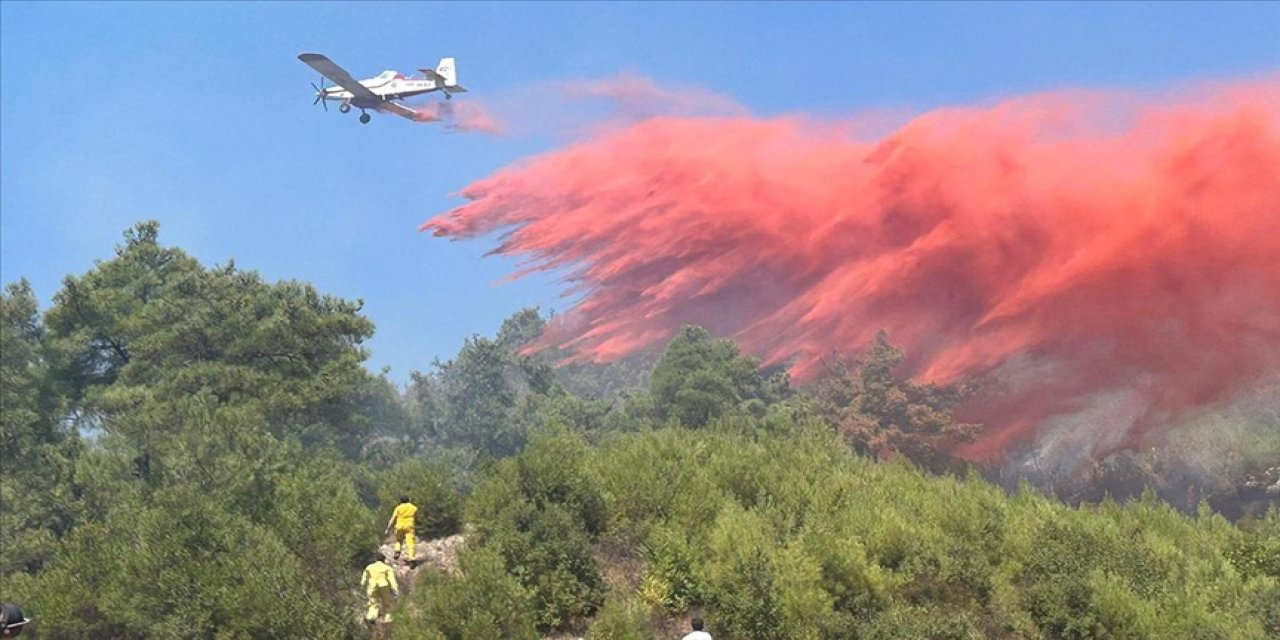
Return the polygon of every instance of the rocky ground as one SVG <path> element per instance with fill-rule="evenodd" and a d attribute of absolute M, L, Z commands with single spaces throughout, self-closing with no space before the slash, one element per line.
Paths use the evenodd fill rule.
<path fill-rule="evenodd" d="M 458 571 L 458 556 L 466 541 L 465 533 L 442 538 L 417 541 L 413 558 L 395 558 L 393 538 L 387 538 L 379 548 L 385 562 L 394 568 L 399 585 L 403 594 L 411 592 L 418 577 L 424 569 L 431 568 L 455 575 Z M 373 631 L 373 638 L 384 638 L 387 630 L 380 623 Z M 363 622 L 364 610 L 364 600 L 362 595 L 357 616 Z"/>
<path fill-rule="evenodd" d="M 393 541 L 389 540 L 379 547 L 387 562 L 395 568 L 398 580 L 400 580 L 404 589 L 410 589 L 418 574 L 424 567 L 435 568 L 455 575 L 458 570 L 458 554 L 465 544 L 466 534 L 458 534 L 443 538 L 418 541 L 415 547 L 415 558 L 394 559 Z"/>
<path fill-rule="evenodd" d="M 394 568 L 402 590 L 405 594 L 412 590 L 418 577 L 424 570 L 433 569 L 455 575 L 459 573 L 458 557 L 466 542 L 466 533 L 436 539 L 422 540 L 415 545 L 415 556 L 411 559 L 394 559 L 393 539 L 389 538 L 379 547 L 386 561 Z M 643 563 L 621 547 L 606 545 L 598 553 L 597 562 L 605 568 L 603 577 L 609 586 L 624 591 L 635 591 L 643 568 Z M 689 620 L 701 611 L 692 611 L 680 616 L 652 620 L 653 631 L 665 637 L 680 637 L 689 630 Z M 585 640 L 581 633 L 562 632 L 546 636 L 542 640 Z M 386 629 L 379 628 L 375 632 L 374 638 L 384 637 Z M 360 616 L 364 615 L 361 605 Z"/>

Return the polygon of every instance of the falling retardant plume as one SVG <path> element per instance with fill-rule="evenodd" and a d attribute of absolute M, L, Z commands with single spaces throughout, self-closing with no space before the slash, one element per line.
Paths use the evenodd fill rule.
<path fill-rule="evenodd" d="M 571 81 L 563 83 L 561 89 L 568 98 L 578 100 L 596 98 L 606 99 L 615 109 L 614 118 L 626 121 L 643 119 L 662 114 L 670 115 L 675 114 L 686 116 L 726 114 L 745 115 L 745 110 L 732 99 L 698 87 L 663 88 L 657 85 L 650 79 L 632 72 L 624 72 L 614 77 L 595 81 Z"/>
<path fill-rule="evenodd" d="M 431 102 L 413 108 L 416 113 L 414 120 L 420 122 L 443 122 L 447 128 L 458 131 L 496 134 L 502 132 L 502 127 L 483 104 L 475 100 Z"/>
<path fill-rule="evenodd" d="M 472 238 L 502 231 L 497 253 L 526 259 L 524 273 L 541 269 L 563 274 L 578 302 L 544 334 L 541 345 L 567 348 L 579 359 L 609 361 L 667 341 L 684 324 L 703 325 L 770 363 L 787 362 L 800 383 L 819 374 L 825 355 L 861 351 L 882 327 L 909 355 L 901 373 L 929 382 L 977 381 L 984 391 L 964 408 L 964 418 L 985 423 L 984 435 L 958 452 L 972 459 L 996 459 L 1014 446 L 1039 442 L 1098 455 L 1141 444 L 1186 412 L 1221 403 L 1280 373 L 1280 76 L 1146 95 L 1077 91 L 1019 97 L 991 105 L 946 108 L 924 113 L 879 139 L 865 139 L 859 117 L 833 122 L 803 118 L 656 116 L 634 121 L 507 168 L 462 190 L 469 202 L 422 225 L 439 237 Z"/>

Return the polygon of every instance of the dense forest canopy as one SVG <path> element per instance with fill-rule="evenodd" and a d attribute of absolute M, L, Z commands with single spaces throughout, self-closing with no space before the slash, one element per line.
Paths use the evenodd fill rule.
<path fill-rule="evenodd" d="M 304 282 L 270 282 L 231 263 L 208 267 L 160 241 L 158 224 L 147 221 L 129 229 L 113 257 L 66 279 L 43 314 L 25 280 L 8 284 L 1 299 L 0 598 L 21 602 L 36 621 L 27 633 L 38 638 L 358 638 L 369 633 L 358 624 L 358 576 L 400 494 L 421 505 L 420 537 L 466 536 L 458 574 L 425 570 L 398 605 L 395 638 L 536 638 L 562 630 L 597 638 L 666 637 L 693 614 L 706 618 L 716 638 L 1280 638 L 1280 513 L 1268 488 L 1280 484 L 1274 423 L 1227 419 L 1238 451 L 1212 473 L 1167 456 L 1196 444 L 1191 435 L 1163 450 L 1116 455 L 1069 483 L 1043 487 L 1067 502 L 1005 477 L 1003 487 L 947 453 L 980 433 L 982 425 L 956 420 L 955 409 L 976 390 L 965 384 L 918 384 L 897 373 L 904 354 L 883 331 L 863 353 L 829 355 L 812 383 L 794 386 L 785 367 L 769 367 L 700 326 L 683 327 L 663 348 L 608 365 L 565 364 L 556 349 L 530 349 L 547 320 L 531 308 L 509 317 L 495 336 L 471 336 L 452 359 L 427 365 L 403 388 L 362 366 L 374 327 L 357 302 L 325 295 Z"/>

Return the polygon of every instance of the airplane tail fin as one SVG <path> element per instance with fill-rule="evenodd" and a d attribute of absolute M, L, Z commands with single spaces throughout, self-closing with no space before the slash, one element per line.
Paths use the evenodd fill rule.
<path fill-rule="evenodd" d="M 467 90 L 457 83 L 457 74 L 455 60 L 453 57 L 446 57 L 441 59 L 435 70 L 429 69 L 419 69 L 426 77 L 435 81 L 438 87 L 442 88 L 449 98 L 448 94 L 466 92 Z"/>
<path fill-rule="evenodd" d="M 455 60 L 453 57 L 445 57 L 440 60 L 434 72 L 444 79 L 444 86 L 451 88 L 457 85 L 457 74 Z"/>

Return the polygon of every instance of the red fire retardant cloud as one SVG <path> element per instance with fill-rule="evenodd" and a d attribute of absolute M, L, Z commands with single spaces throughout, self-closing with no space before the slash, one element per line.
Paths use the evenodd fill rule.
<path fill-rule="evenodd" d="M 458 239 L 505 231 L 496 253 L 528 258 L 527 270 L 563 269 L 581 301 L 543 337 L 543 345 L 570 348 L 581 358 L 608 361 L 665 341 L 683 324 L 702 324 L 769 362 L 789 362 L 801 382 L 818 373 L 826 354 L 857 352 L 882 328 L 909 353 L 905 373 L 923 381 L 985 380 L 989 391 L 967 408 L 968 417 L 986 422 L 987 432 L 961 453 L 976 458 L 992 457 L 1049 421 L 1083 412 L 1102 397 L 1127 399 L 1106 446 L 1127 446 L 1181 411 L 1229 399 L 1234 391 L 1280 371 L 1280 77 L 1214 86 L 1156 99 L 1109 93 L 1055 93 L 1014 99 L 990 106 L 939 109 L 916 118 L 881 140 L 855 140 L 858 120 L 819 123 L 796 117 L 653 117 L 507 168 L 462 190 L 470 202 L 425 223 L 421 229 Z"/>

